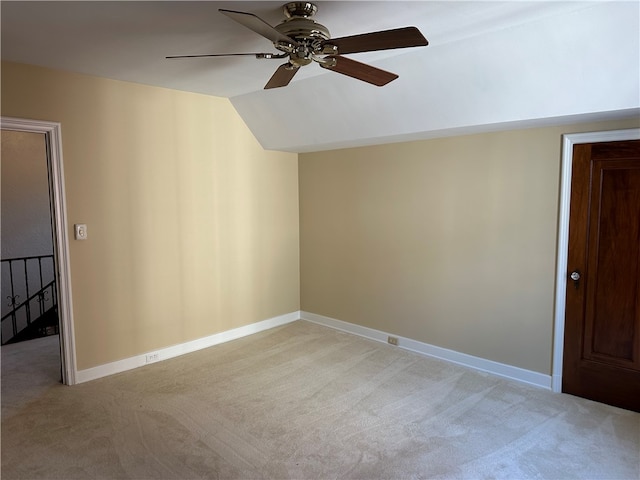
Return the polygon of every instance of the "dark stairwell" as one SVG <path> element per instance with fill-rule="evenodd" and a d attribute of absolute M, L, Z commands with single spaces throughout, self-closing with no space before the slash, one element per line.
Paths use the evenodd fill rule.
<path fill-rule="evenodd" d="M 53 255 L 45 255 L 16 258 L 2 259 L 2 298 L 3 296 L 1 327 L 1 341 L 2 345 L 60 333 L 57 304 L 57 288 Z"/>

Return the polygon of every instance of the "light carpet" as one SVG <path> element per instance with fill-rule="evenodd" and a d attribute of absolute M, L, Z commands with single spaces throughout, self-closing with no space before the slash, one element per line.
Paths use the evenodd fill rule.
<path fill-rule="evenodd" d="M 17 347 L 2 347 L 2 479 L 184 479 L 215 478 L 238 479 L 401 479 L 405 478 L 506 479 L 640 479 L 640 414 L 502 379 L 300 320 L 281 327 L 139 369 L 71 387 L 58 385 L 59 363 L 48 369 L 55 380 L 30 386 L 28 369 L 19 370 Z M 36 348 L 56 353 L 56 344 L 42 338 Z"/>

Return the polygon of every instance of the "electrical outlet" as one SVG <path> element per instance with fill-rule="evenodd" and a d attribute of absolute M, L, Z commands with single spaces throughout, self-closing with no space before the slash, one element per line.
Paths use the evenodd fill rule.
<path fill-rule="evenodd" d="M 146 364 L 151 363 L 159 361 L 159 353 L 155 352 L 157 353 L 151 353 L 146 355 Z"/>
<path fill-rule="evenodd" d="M 388 336 L 388 343 L 392 345 L 397 346 L 398 344 L 398 337 Z"/>

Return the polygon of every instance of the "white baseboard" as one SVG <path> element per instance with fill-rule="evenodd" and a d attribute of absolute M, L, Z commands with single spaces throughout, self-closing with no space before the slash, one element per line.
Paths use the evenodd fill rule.
<path fill-rule="evenodd" d="M 536 372 L 470 355 L 447 349 L 373 329 L 312 313 L 301 311 L 299 315 L 301 319 L 367 338 L 373 340 L 386 343 L 389 335 L 398 338 L 398 347 L 407 350 L 496 375 L 512 380 L 551 390 L 552 384 L 551 376 Z"/>
<path fill-rule="evenodd" d="M 186 354 L 243 337 L 292 322 L 300 319 L 300 311 L 290 313 L 255 323 L 184 343 L 148 352 L 121 360 L 98 366 L 76 372 L 76 383 L 81 383 L 140 367 L 149 364 Z M 147 361 L 147 355 L 153 355 L 153 361 Z"/>
<path fill-rule="evenodd" d="M 407 338 L 305 311 L 297 311 L 195 340 L 149 352 L 99 366 L 77 371 L 75 377 L 76 383 L 82 383 L 179 356 L 223 343 L 286 324 L 301 319 L 384 343 L 387 343 L 388 335 L 398 338 L 398 347 L 414 352 L 493 374 L 512 380 L 548 389 L 552 388 L 552 376 L 544 374 L 439 347 Z M 154 356 L 153 361 L 147 361 L 148 354 Z"/>

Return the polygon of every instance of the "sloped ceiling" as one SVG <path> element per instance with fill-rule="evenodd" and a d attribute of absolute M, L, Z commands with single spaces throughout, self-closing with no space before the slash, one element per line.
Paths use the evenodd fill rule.
<path fill-rule="evenodd" d="M 260 60 L 248 57 L 166 60 L 166 55 L 245 52 L 275 52 L 270 42 L 219 13 L 219 8 L 253 12 L 273 26 L 283 19 L 282 2 L 129 1 L 125 2 L 1 2 L 2 59 L 104 77 L 229 98 L 260 143 L 268 149 L 302 152 L 534 125 L 594 119 L 617 118 L 640 115 L 640 3 L 636 1 L 535 1 L 381 1 L 319 1 L 316 19 L 330 29 L 333 37 L 414 25 L 429 39 L 430 46 L 353 55 L 354 59 L 397 73 L 400 78 L 384 87 L 377 87 L 310 65 L 302 69 L 288 87 L 264 91 L 262 87 L 283 60 Z"/>

